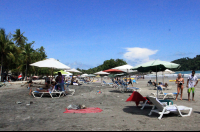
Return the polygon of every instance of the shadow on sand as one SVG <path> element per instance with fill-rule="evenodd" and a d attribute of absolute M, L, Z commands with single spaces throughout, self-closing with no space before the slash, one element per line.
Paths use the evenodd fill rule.
<path fill-rule="evenodd" d="M 152 113 L 152 115 L 150 116 L 148 115 L 150 112 L 152 108 L 152 106 L 146 106 L 143 110 L 139 109 L 142 107 L 140 106 L 125 106 L 127 107 L 123 108 L 123 111 L 130 114 L 135 115 L 140 115 L 147 116 L 148 117 L 157 119 L 159 116 L 160 115 L 156 113 Z M 162 115 L 164 116 L 161 118 L 165 118 L 178 116 L 178 115 L 173 113 L 169 113 L 169 114 Z"/>

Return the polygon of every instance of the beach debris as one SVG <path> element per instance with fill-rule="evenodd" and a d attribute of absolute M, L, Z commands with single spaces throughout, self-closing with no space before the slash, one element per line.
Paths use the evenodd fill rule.
<path fill-rule="evenodd" d="M 20 104 L 22 103 L 19 101 L 15 103 Z"/>
<path fill-rule="evenodd" d="M 30 104 L 25 104 L 28 106 L 30 106 Z"/>
<path fill-rule="evenodd" d="M 82 109 L 86 109 L 87 108 L 84 104 L 82 105 L 78 104 L 78 105 L 71 104 L 66 108 L 69 110 L 74 109 L 72 110 Z"/>
<path fill-rule="evenodd" d="M 102 93 L 99 89 L 97 92 L 98 93 Z"/>
<path fill-rule="evenodd" d="M 31 102 L 30 100 L 30 104 L 33 104 L 32 100 Z"/>
<path fill-rule="evenodd" d="M 117 97 L 119 97 L 118 95 Z"/>

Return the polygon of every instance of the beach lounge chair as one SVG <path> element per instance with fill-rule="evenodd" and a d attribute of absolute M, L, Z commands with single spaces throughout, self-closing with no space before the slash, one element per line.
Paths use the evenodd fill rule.
<path fill-rule="evenodd" d="M 158 91 L 159 90 L 158 94 L 158 98 L 163 98 L 163 100 L 168 97 L 168 98 L 172 98 L 175 99 L 176 97 L 177 92 L 176 94 L 176 92 L 170 93 L 164 93 L 162 88 L 159 86 L 157 86 Z M 151 95 L 154 95 L 152 96 L 157 97 L 157 93 L 151 93 Z"/>
<path fill-rule="evenodd" d="M 63 96 L 66 95 L 70 95 L 73 96 L 75 92 L 75 89 L 71 89 L 68 87 L 69 85 L 68 83 L 67 86 L 65 89 L 65 91 L 63 91 Z M 67 94 L 66 93 L 67 91 Z"/>
<path fill-rule="evenodd" d="M 44 94 L 48 94 L 52 97 L 50 98 L 60 98 L 60 97 L 63 93 L 64 92 L 56 91 L 55 88 L 56 87 L 54 87 L 51 92 L 42 92 L 36 91 L 32 91 L 32 95 L 36 98 L 42 98 Z M 39 96 L 35 96 L 36 94 L 41 95 Z"/>
<path fill-rule="evenodd" d="M 149 116 L 152 115 L 153 112 L 157 113 L 161 116 L 158 117 L 158 119 L 161 119 L 164 113 L 165 114 L 174 113 L 178 114 L 182 117 L 190 116 L 192 111 L 192 108 L 190 107 L 182 106 L 178 106 L 174 104 L 175 105 L 168 105 L 170 106 L 165 105 L 159 101 L 156 97 L 148 96 L 148 99 L 155 105 L 156 109 L 151 110 L 149 114 Z M 183 110 L 189 110 L 188 114 L 184 114 L 184 115 L 180 112 Z"/>
<path fill-rule="evenodd" d="M 104 81 L 103 80 L 102 86 L 108 86 L 106 85 L 113 86 L 113 83 L 107 83 Z"/>

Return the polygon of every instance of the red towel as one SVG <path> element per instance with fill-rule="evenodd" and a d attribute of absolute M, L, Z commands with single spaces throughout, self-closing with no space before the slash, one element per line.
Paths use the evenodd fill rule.
<path fill-rule="evenodd" d="M 74 110 L 68 110 L 67 108 L 65 112 L 62 113 L 98 113 L 102 111 L 103 111 L 103 110 L 99 108 L 95 108 L 91 107 L 91 108 L 82 109 Z"/>
<path fill-rule="evenodd" d="M 146 102 L 145 101 L 147 100 L 146 97 L 144 97 L 139 93 L 135 91 L 134 91 L 130 97 L 126 100 L 126 102 L 131 101 L 135 101 L 136 105 L 137 106 L 138 106 L 140 101 Z M 148 103 L 150 103 L 149 101 Z"/>

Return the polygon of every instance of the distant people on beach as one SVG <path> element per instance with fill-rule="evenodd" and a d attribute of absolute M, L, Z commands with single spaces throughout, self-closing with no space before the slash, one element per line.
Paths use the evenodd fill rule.
<path fill-rule="evenodd" d="M 47 74 L 45 78 L 45 82 L 50 81 L 50 78 L 48 76 L 50 75 Z"/>
<path fill-rule="evenodd" d="M 178 76 L 178 78 L 177 78 L 175 83 L 177 84 L 177 90 L 176 101 L 180 92 L 181 92 L 181 95 L 180 100 L 182 100 L 183 88 L 184 88 L 183 83 L 184 85 L 184 77 L 183 79 L 181 73 L 179 73 Z"/>
<path fill-rule="evenodd" d="M 32 89 L 31 87 L 32 81 L 33 80 L 29 80 L 28 85 L 28 87 L 27 87 L 29 90 L 29 95 L 31 95 Z"/>
<path fill-rule="evenodd" d="M 129 80 L 128 85 L 131 84 L 133 88 L 133 85 L 131 77 L 129 75 Z"/>
<path fill-rule="evenodd" d="M 190 94 L 192 90 L 192 101 L 194 101 L 194 97 L 195 87 L 198 83 L 198 79 L 196 75 L 195 76 L 195 72 L 193 69 L 191 76 L 190 74 L 187 80 L 187 85 L 186 86 L 188 89 L 188 101 L 190 101 Z"/>

